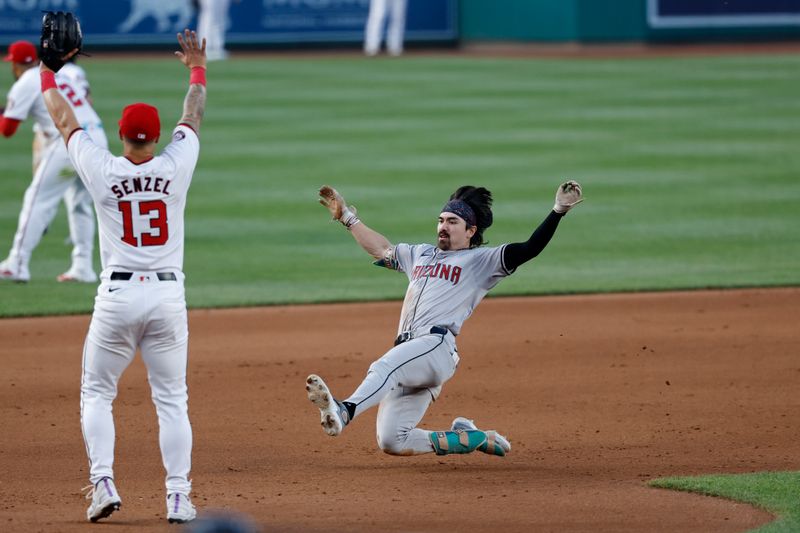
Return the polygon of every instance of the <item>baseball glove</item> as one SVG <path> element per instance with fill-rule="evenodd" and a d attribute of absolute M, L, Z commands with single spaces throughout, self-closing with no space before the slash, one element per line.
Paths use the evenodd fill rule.
<path fill-rule="evenodd" d="M 82 45 L 82 34 L 79 22 L 73 13 L 60 11 L 54 12 L 47 11 L 43 17 L 39 52 L 41 61 L 52 70 L 57 72 L 76 51 L 80 52 Z"/>

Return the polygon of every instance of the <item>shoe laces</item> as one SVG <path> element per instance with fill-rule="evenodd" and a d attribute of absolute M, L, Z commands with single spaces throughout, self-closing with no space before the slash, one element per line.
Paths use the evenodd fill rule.
<path fill-rule="evenodd" d="M 81 488 L 81 492 L 87 491 L 86 492 L 85 499 L 89 500 L 93 499 L 95 489 L 95 485 L 91 484 Z"/>
<path fill-rule="evenodd" d="M 194 507 L 188 494 L 180 492 L 173 492 L 168 495 L 168 497 L 173 499 L 180 497 L 179 504 L 181 507 L 185 504 L 190 507 Z"/>
<path fill-rule="evenodd" d="M 175 513 L 179 515 L 191 513 L 195 508 L 191 501 L 190 497 L 184 493 L 177 492 L 170 494 L 167 501 L 169 513 Z"/>

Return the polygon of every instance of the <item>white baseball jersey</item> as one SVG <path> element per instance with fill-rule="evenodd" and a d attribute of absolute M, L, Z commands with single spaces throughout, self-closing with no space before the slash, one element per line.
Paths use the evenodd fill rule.
<path fill-rule="evenodd" d="M 29 264 L 33 252 L 57 213 L 59 203 L 64 200 L 73 248 L 71 268 L 63 274 L 70 278 L 90 281 L 95 278 L 93 259 L 95 232 L 95 222 L 91 199 L 70 162 L 65 145 L 45 106 L 41 90 L 39 68 L 31 68 L 24 72 L 12 87 L 8 95 L 8 107 L 4 116 L 21 121 L 33 116 L 33 127 L 36 137 L 33 154 L 34 172 L 33 179 L 24 196 L 16 233 L 8 258 L 2 263 L 21 280 L 30 279 Z M 82 68 L 69 64 L 63 67 L 55 77 L 62 95 L 70 104 L 76 115 L 95 142 L 104 147 L 108 145 L 99 117 L 92 108 L 88 98 L 88 83 Z"/>
<path fill-rule="evenodd" d="M 21 75 L 12 86 L 7 97 L 7 104 L 3 115 L 8 118 L 23 121 L 31 116 L 35 123 L 48 138 L 54 138 L 59 134 L 44 103 L 41 91 L 40 73 L 38 68 L 30 68 Z"/>
<path fill-rule="evenodd" d="M 70 137 L 67 145 L 71 161 L 93 198 L 99 221 L 101 262 L 103 269 L 116 267 L 128 271 L 182 270 L 184 245 L 184 212 L 187 193 L 199 153 L 199 138 L 189 126 L 179 125 L 174 129 L 172 140 L 159 156 L 137 165 L 124 157 L 116 157 L 107 150 L 95 144 L 85 131 L 79 130 Z"/>
<path fill-rule="evenodd" d="M 45 105 L 41 90 L 40 72 L 38 68 L 30 68 L 22 74 L 9 91 L 4 116 L 8 118 L 23 121 L 31 116 L 35 123 L 35 129 L 42 131 L 50 141 L 58 139 L 59 134 Z M 84 129 L 102 128 L 101 120 L 86 99 L 88 92 L 88 83 L 82 68 L 68 63 L 56 74 L 56 82 L 63 97 L 68 101 L 74 112 L 77 119 Z"/>
<path fill-rule="evenodd" d="M 72 87 L 78 91 L 80 96 L 84 97 L 88 96 L 89 90 L 89 86 L 86 74 L 83 68 L 73 63 L 67 63 L 58 71 L 57 75 L 68 79 Z"/>
<path fill-rule="evenodd" d="M 444 251 L 430 244 L 413 245 L 397 244 L 394 249 L 394 257 L 398 271 L 406 273 L 410 282 L 404 301 L 397 334 L 428 326 L 446 326 L 455 336 L 459 333 L 462 325 L 489 290 L 512 272 L 508 271 L 503 263 L 503 253 L 505 246 Z"/>
<path fill-rule="evenodd" d="M 95 141 L 96 137 L 93 133 L 94 129 L 102 128 L 102 123 L 99 117 L 91 105 L 89 99 L 89 84 L 84 70 L 80 67 L 72 63 L 67 63 L 56 74 L 56 82 L 62 95 L 70 104 L 78 121 L 83 129 L 89 131 Z"/>

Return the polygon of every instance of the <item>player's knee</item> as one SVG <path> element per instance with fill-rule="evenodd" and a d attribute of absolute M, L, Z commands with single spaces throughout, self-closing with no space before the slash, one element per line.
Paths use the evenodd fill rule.
<path fill-rule="evenodd" d="M 405 455 L 403 446 L 395 440 L 379 440 L 379 446 L 382 451 L 387 454 L 396 456 Z"/>
<path fill-rule="evenodd" d="M 391 431 L 378 433 L 377 438 L 379 448 L 385 453 L 391 455 L 408 455 L 409 453 L 406 446 L 408 431 L 398 429 Z"/>
<path fill-rule="evenodd" d="M 174 418 L 183 416 L 188 410 L 188 396 L 185 391 L 172 391 L 152 394 L 151 398 L 160 416 L 168 418 Z"/>
<path fill-rule="evenodd" d="M 102 380 L 89 379 L 85 379 L 81 385 L 81 398 L 83 402 L 113 402 L 117 394 L 117 389 L 116 384 Z"/>
<path fill-rule="evenodd" d="M 115 400 L 117 392 L 116 389 L 109 389 L 100 387 L 88 386 L 85 385 L 81 387 L 81 399 L 84 404 L 95 403 L 111 403 Z"/>

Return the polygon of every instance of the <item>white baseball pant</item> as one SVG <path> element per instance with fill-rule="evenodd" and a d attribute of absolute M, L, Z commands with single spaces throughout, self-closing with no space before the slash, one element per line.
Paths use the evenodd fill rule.
<path fill-rule="evenodd" d="M 429 436 L 431 432 L 416 427 L 420 422 L 431 402 L 438 398 L 442 385 L 454 375 L 459 359 L 453 335 L 449 331 L 446 335 L 436 334 L 424 335 L 396 346 L 371 365 L 364 381 L 346 401 L 356 405 L 354 417 L 379 403 L 376 427 L 378 445 L 384 452 L 394 455 L 414 455 L 434 452 Z"/>
<path fill-rule="evenodd" d="M 230 0 L 200 0 L 200 11 L 198 19 L 198 36 L 201 40 L 205 37 L 207 42 L 206 54 L 208 59 L 213 60 L 224 59 L 228 53 L 225 50 L 225 34 L 227 27 L 228 8 L 230 4 Z"/>
<path fill-rule="evenodd" d="M 63 140 L 59 136 L 49 142 L 42 150 L 40 158 L 34 152 L 34 164 L 36 168 L 33 179 L 25 193 L 12 246 L 7 259 L 9 265 L 20 277 L 29 278 L 29 264 L 33 251 L 56 215 L 59 203 L 63 197 L 66 205 L 71 239 L 73 245 L 71 270 L 82 272 L 94 272 L 92 262 L 95 228 L 95 222 L 91 197 L 72 167 Z"/>
<path fill-rule="evenodd" d="M 95 484 L 104 477 L 113 477 L 115 431 L 112 409 L 120 377 L 133 359 L 139 347 L 146 368 L 159 423 L 159 440 L 163 464 L 166 471 L 166 493 L 179 492 L 187 494 L 192 490 L 189 475 L 191 466 L 192 432 L 188 414 L 188 395 L 186 379 L 188 335 L 187 316 L 182 272 L 174 271 L 177 281 L 160 281 L 155 272 L 134 272 L 130 281 L 110 281 L 111 268 L 102 273 L 92 318 L 84 349 L 81 388 L 81 423 L 90 464 L 90 481 Z"/>
<path fill-rule="evenodd" d="M 407 0 L 371 0 L 365 31 L 364 51 L 367 55 L 374 56 L 379 52 L 381 44 L 384 25 L 388 15 L 389 20 L 386 37 L 387 51 L 392 55 L 400 55 L 403 51 L 406 16 Z"/>

